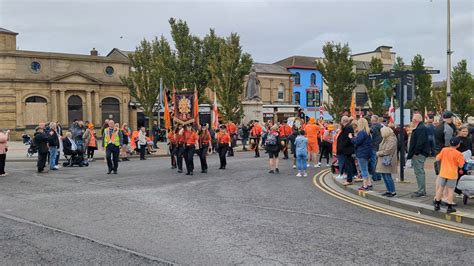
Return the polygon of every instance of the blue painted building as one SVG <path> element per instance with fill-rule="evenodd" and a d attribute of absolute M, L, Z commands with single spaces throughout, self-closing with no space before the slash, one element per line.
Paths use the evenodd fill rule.
<path fill-rule="evenodd" d="M 292 56 L 274 63 L 275 64 L 285 67 L 288 71 L 292 73 L 293 103 L 299 105 L 304 112 L 309 117 L 316 117 L 316 120 L 320 118 L 320 108 L 323 104 L 323 99 L 328 97 L 324 95 L 323 78 L 319 70 L 316 69 L 315 64 L 318 57 L 296 56 Z M 332 117 L 325 110 L 324 115 L 324 120 L 332 120 Z"/>

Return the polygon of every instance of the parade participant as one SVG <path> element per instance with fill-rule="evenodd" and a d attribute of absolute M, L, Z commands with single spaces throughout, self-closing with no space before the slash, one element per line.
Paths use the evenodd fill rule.
<path fill-rule="evenodd" d="M 243 151 L 247 151 L 247 143 L 249 138 L 250 132 L 250 130 L 248 126 L 244 124 L 242 124 L 241 129 L 241 138 L 243 149 Z"/>
<path fill-rule="evenodd" d="M 229 147 L 231 141 L 231 137 L 230 136 L 227 132 L 226 126 L 221 124 L 219 132 L 217 134 L 217 151 L 219 155 L 220 163 L 220 168 L 218 169 L 226 169 L 226 164 L 227 164 L 226 160 L 226 156 L 227 150 Z"/>
<path fill-rule="evenodd" d="M 35 132 L 33 141 L 38 150 L 37 168 L 38 172 L 38 173 L 42 173 L 44 170 L 46 163 L 48 152 L 48 137 L 45 133 L 45 127 L 44 122 L 42 126 L 41 124 L 36 128 L 36 132 Z"/>
<path fill-rule="evenodd" d="M 173 129 L 170 129 L 167 135 L 168 142 L 168 146 L 171 160 L 171 169 L 175 169 L 177 167 L 176 163 L 176 159 L 177 141 L 177 137 Z"/>
<path fill-rule="evenodd" d="M 292 130 L 290 126 L 287 124 L 287 120 L 284 120 L 282 124 L 280 125 L 279 130 L 279 134 L 281 142 L 282 149 L 284 156 L 283 160 L 284 159 L 288 159 L 288 139 L 291 134 L 292 134 Z"/>
<path fill-rule="evenodd" d="M 371 180 L 369 178 L 369 161 L 372 155 L 372 139 L 370 133 L 370 129 L 368 125 L 368 121 L 364 118 L 360 118 L 357 122 L 357 126 L 355 129 L 355 137 L 350 132 L 349 137 L 354 145 L 355 149 L 356 156 L 361 173 L 363 181 L 363 185 L 358 190 L 371 190 L 372 188 Z"/>
<path fill-rule="evenodd" d="M 253 157 L 257 158 L 260 157 L 259 148 L 260 141 L 262 133 L 262 128 L 258 122 L 259 121 L 254 121 L 253 124 L 250 134 L 251 135 L 252 147 L 253 148 L 255 149 L 255 156 Z"/>
<path fill-rule="evenodd" d="M 185 146 L 184 139 L 184 135 L 179 133 L 183 130 L 182 125 L 178 125 L 175 130 L 175 135 L 177 143 L 177 147 L 175 156 L 176 156 L 177 165 L 178 169 L 178 173 L 182 173 L 183 169 L 183 158 L 186 162 L 186 158 L 184 158 L 184 150 Z"/>
<path fill-rule="evenodd" d="M 104 138 L 104 147 L 106 151 L 106 157 L 108 169 L 107 174 L 111 174 L 113 170 L 113 174 L 117 174 L 118 165 L 119 161 L 120 148 L 123 143 L 123 136 L 120 129 L 118 124 L 115 124 L 113 120 L 109 120 L 108 128 L 105 129 L 103 134 Z"/>
<path fill-rule="evenodd" d="M 121 147 L 121 155 L 122 161 L 129 161 L 128 156 L 128 150 L 129 140 L 131 133 L 131 131 L 127 124 L 128 123 L 124 123 L 121 130 L 123 137 L 123 143 Z"/>
<path fill-rule="evenodd" d="M 185 159 L 186 167 L 187 171 L 186 175 L 193 175 L 194 165 L 193 156 L 194 158 L 195 149 L 198 144 L 198 137 L 196 133 L 193 129 L 191 125 L 192 124 L 187 124 L 184 129 L 181 129 L 180 133 L 184 138 L 184 145 L 185 145 L 184 149 L 183 156 Z"/>
<path fill-rule="evenodd" d="M 87 150 L 87 158 L 89 162 L 92 162 L 93 160 L 95 150 L 97 150 L 97 146 L 96 134 L 94 129 L 94 125 L 91 123 L 89 123 L 85 132 L 83 136 L 85 146 Z"/>
<path fill-rule="evenodd" d="M 230 157 L 234 156 L 234 147 L 236 147 L 237 137 L 238 128 L 237 127 L 232 121 L 229 121 L 227 124 L 227 131 L 229 134 L 231 138 L 231 142 L 228 154 L 229 158 Z"/>
<path fill-rule="evenodd" d="M 381 195 L 383 196 L 392 197 L 396 196 L 395 184 L 393 180 L 392 174 L 396 174 L 398 165 L 397 156 L 397 140 L 395 135 L 392 129 L 388 127 L 382 127 L 380 130 L 382 140 L 376 153 L 376 155 L 378 158 L 376 168 L 376 172 L 380 174 L 384 181 L 387 191 Z"/>
<path fill-rule="evenodd" d="M 423 117 L 419 114 L 415 114 L 412 119 L 412 123 L 415 128 L 412 133 L 408 151 L 407 159 L 412 161 L 412 165 L 414 169 L 418 187 L 418 190 L 412 194 L 412 197 L 422 197 L 426 196 L 425 175 L 424 165 L 426 158 L 430 153 L 430 148 L 426 128 L 423 123 Z"/>
<path fill-rule="evenodd" d="M 4 177 L 8 174 L 5 171 L 6 154 L 8 151 L 8 140 L 10 132 L 10 130 L 7 130 L 5 133 L 4 131 L 0 129 L 0 177 Z"/>
<path fill-rule="evenodd" d="M 269 173 L 277 173 L 278 175 L 279 171 L 278 165 L 279 161 L 278 158 L 281 147 L 280 146 L 280 140 L 278 131 L 278 127 L 277 125 L 273 125 L 267 134 L 265 145 L 267 153 L 269 154 L 269 166 L 270 170 Z"/>
<path fill-rule="evenodd" d="M 210 150 L 212 150 L 211 137 L 208 129 L 208 125 L 206 124 L 202 124 L 198 136 L 199 134 L 199 152 L 198 152 L 200 160 L 201 166 L 201 173 L 207 173 L 208 168 L 207 161 L 207 155 Z"/>
<path fill-rule="evenodd" d="M 304 131 L 305 129 L 306 136 L 308 139 L 308 166 L 312 160 L 314 163 L 314 168 L 319 167 L 316 162 L 317 161 L 318 145 L 318 137 L 320 128 L 319 127 L 316 123 L 315 117 L 311 117 L 309 121 L 309 124 L 306 125 Z"/>
<path fill-rule="evenodd" d="M 297 166 L 298 172 L 296 176 L 299 177 L 303 176 L 306 177 L 307 175 L 306 168 L 307 170 L 307 154 L 308 140 L 305 136 L 305 132 L 304 131 L 300 131 L 298 137 L 296 137 L 295 142 L 295 152 L 297 160 Z"/>
<path fill-rule="evenodd" d="M 147 146 L 147 140 L 145 127 L 141 127 L 139 131 L 138 139 L 138 143 L 137 143 L 139 151 L 140 151 L 140 160 L 146 160 L 145 155 L 146 150 Z"/>

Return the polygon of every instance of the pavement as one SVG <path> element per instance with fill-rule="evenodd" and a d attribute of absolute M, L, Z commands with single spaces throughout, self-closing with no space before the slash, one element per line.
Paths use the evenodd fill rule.
<path fill-rule="evenodd" d="M 209 157 L 209 174 L 202 174 L 195 170 L 195 176 L 189 177 L 170 169 L 168 158 L 154 158 L 144 161 L 133 159 L 129 162 L 120 163 L 118 175 L 107 175 L 105 162 L 95 161 L 87 168 L 65 168 L 45 174 L 37 174 L 31 162 L 7 162 L 8 176 L 0 178 L 0 220 L 5 226 L 0 232 L 0 258 L 1 264 L 123 264 L 155 264 L 166 263 L 192 265 L 264 264 L 269 265 L 306 264 L 374 264 L 444 264 L 471 265 L 474 254 L 474 238 L 464 235 L 400 219 L 353 205 L 330 196 L 313 185 L 313 176 L 323 170 L 311 168 L 309 177 L 296 177 L 290 161 L 280 161 L 280 174 L 269 174 L 267 157 L 255 158 L 248 152 L 240 152 L 229 158 L 227 170 L 220 170 L 216 154 Z M 199 161 L 195 157 L 195 166 L 199 168 Z"/>
<path fill-rule="evenodd" d="M 397 179 L 395 183 L 397 196 L 392 198 L 383 197 L 379 195 L 387 191 L 383 181 L 373 182 L 374 187 L 373 191 L 364 192 L 357 190 L 363 183 L 354 183 L 354 185 L 345 187 L 342 183 L 344 180 L 333 177 L 336 184 L 350 193 L 382 203 L 418 213 L 452 221 L 456 221 L 460 223 L 464 223 L 470 225 L 474 225 L 474 199 L 469 199 L 467 205 L 464 205 L 462 198 L 455 198 L 457 212 L 450 215 L 445 215 L 447 209 L 443 206 L 440 212 L 434 212 L 432 202 L 435 195 L 435 186 L 436 176 L 433 165 L 434 158 L 428 158 L 425 164 L 426 184 L 427 196 L 418 198 L 412 198 L 411 194 L 417 190 L 417 185 L 416 178 L 414 174 L 413 168 L 409 168 L 405 169 L 405 178 L 404 182 L 400 182 L 397 175 L 393 176 Z"/>

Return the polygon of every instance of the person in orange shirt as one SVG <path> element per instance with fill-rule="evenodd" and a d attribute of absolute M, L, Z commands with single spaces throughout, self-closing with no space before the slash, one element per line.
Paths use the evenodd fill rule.
<path fill-rule="evenodd" d="M 184 141 L 184 136 L 183 134 L 179 134 L 181 133 L 183 129 L 182 125 L 178 125 L 175 130 L 175 136 L 177 145 L 176 152 L 175 154 L 177 163 L 178 173 L 182 173 L 183 167 L 183 158 L 185 162 L 186 163 L 187 158 L 184 157 L 184 150 L 185 146 Z"/>
<path fill-rule="evenodd" d="M 228 156 L 230 157 L 234 156 L 234 152 L 233 148 L 236 147 L 237 137 L 237 132 L 238 130 L 236 125 L 231 121 L 230 120 L 227 124 L 227 131 L 231 138 L 230 149 L 229 147 L 228 154 L 229 152 Z"/>
<path fill-rule="evenodd" d="M 262 128 L 258 121 L 254 121 L 250 132 L 252 145 L 252 149 L 253 147 L 255 151 L 255 156 L 253 157 L 257 158 L 260 157 L 259 148 L 260 141 L 263 129 Z"/>
<path fill-rule="evenodd" d="M 308 166 L 311 161 L 315 162 L 314 163 L 314 168 L 318 167 L 317 163 L 317 154 L 319 149 L 318 144 L 318 138 L 320 129 L 316 122 L 315 118 L 311 117 L 308 124 L 305 126 L 305 130 L 306 136 L 308 140 L 308 151 L 309 155 L 308 160 Z"/>
<path fill-rule="evenodd" d="M 200 160 L 201 166 L 201 173 L 207 173 L 208 167 L 207 162 L 207 158 L 206 158 L 209 151 L 212 150 L 212 145 L 210 132 L 209 132 L 207 124 L 202 124 L 199 131 L 199 152 L 198 152 Z"/>
<path fill-rule="evenodd" d="M 198 144 L 198 136 L 196 132 L 192 128 L 191 124 L 187 124 L 184 129 L 181 130 L 180 135 L 184 136 L 184 149 L 183 156 L 185 159 L 186 167 L 187 171 L 186 175 L 193 175 L 194 165 L 193 156 L 194 158 L 195 149 Z"/>
<path fill-rule="evenodd" d="M 287 124 L 287 120 L 284 120 L 282 124 L 280 125 L 279 129 L 279 133 L 280 139 L 282 142 L 281 144 L 284 157 L 283 159 L 286 160 L 288 159 L 288 139 L 289 137 L 292 133 L 292 128 Z"/>
<path fill-rule="evenodd" d="M 437 178 L 438 185 L 436 189 L 436 193 L 434 205 L 434 210 L 439 211 L 442 197 L 445 189 L 447 190 L 448 200 L 447 214 L 457 211 L 453 206 L 453 198 L 454 190 L 458 176 L 458 168 L 462 168 L 464 166 L 465 162 L 463 155 L 456 149 L 460 146 L 461 140 L 459 137 L 455 137 L 450 140 L 450 147 L 446 147 L 442 149 L 440 153 L 436 157 L 436 161 L 440 163 L 440 170 L 438 180 Z"/>
<path fill-rule="evenodd" d="M 171 169 L 175 169 L 177 166 L 176 157 L 177 141 L 177 137 L 175 133 L 172 129 L 170 129 L 167 135 L 167 140 L 168 138 L 169 143 L 168 143 L 171 161 Z"/>
<path fill-rule="evenodd" d="M 217 150 L 219 154 L 220 162 L 220 168 L 218 169 L 225 169 L 226 167 L 226 156 L 227 150 L 229 147 L 231 140 L 230 134 L 228 133 L 225 125 L 221 125 L 220 128 L 219 132 L 217 134 L 217 144 L 218 146 Z"/>

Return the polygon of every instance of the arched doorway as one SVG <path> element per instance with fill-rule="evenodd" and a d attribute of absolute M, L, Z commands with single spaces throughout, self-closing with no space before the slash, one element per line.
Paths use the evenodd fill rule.
<path fill-rule="evenodd" d="M 31 96 L 25 99 L 25 125 L 38 125 L 38 123 L 43 122 L 48 122 L 47 101 L 44 97 L 38 96 Z"/>
<path fill-rule="evenodd" d="M 72 96 L 68 98 L 68 121 L 70 125 L 74 120 L 83 120 L 83 109 L 82 100 L 79 96 L 75 95 Z"/>
<path fill-rule="evenodd" d="M 116 99 L 111 97 L 108 97 L 103 99 L 101 103 L 102 107 L 102 122 L 106 119 L 113 119 L 115 123 L 116 122 L 120 123 L 120 104 L 119 100 Z"/>

